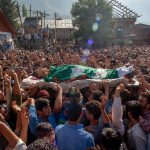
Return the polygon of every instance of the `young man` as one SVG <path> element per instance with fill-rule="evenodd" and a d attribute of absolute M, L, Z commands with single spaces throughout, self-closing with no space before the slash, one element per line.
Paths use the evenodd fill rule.
<path fill-rule="evenodd" d="M 35 141 L 28 146 L 26 150 L 36 150 L 34 149 L 39 150 L 58 150 L 56 146 L 50 143 L 48 140 L 44 139 L 39 139 Z"/>
<path fill-rule="evenodd" d="M 146 150 L 147 138 L 146 134 L 145 133 L 142 129 L 139 124 L 139 118 L 142 114 L 142 108 L 140 104 L 136 101 L 129 101 L 126 106 L 126 110 L 129 120 L 131 124 L 131 128 L 129 129 L 128 130 L 128 144 L 130 149 L 139 150 Z"/>
<path fill-rule="evenodd" d="M 51 125 L 50 123 L 46 122 L 41 122 L 43 123 L 39 123 L 36 128 L 36 134 L 38 138 L 46 139 L 49 140 L 50 143 L 53 144 L 55 143 L 55 134 L 54 130 Z"/>
<path fill-rule="evenodd" d="M 122 139 L 120 133 L 115 130 L 116 129 L 109 128 L 105 128 L 102 133 L 102 144 L 104 148 L 104 150 L 120 150 Z"/>
<path fill-rule="evenodd" d="M 150 94 L 148 92 L 144 92 L 143 94 L 142 92 L 138 101 L 143 108 L 143 112 L 141 117 L 140 118 L 140 122 L 139 122 L 142 129 L 147 133 L 148 141 L 147 146 L 147 150 L 149 150 L 150 148 Z"/>
<path fill-rule="evenodd" d="M 49 105 L 49 101 L 48 99 L 40 98 L 35 101 L 34 99 L 28 99 L 28 102 L 30 106 L 29 109 L 29 117 L 30 121 L 29 126 L 32 134 L 36 135 L 35 129 L 38 124 L 42 122 L 50 122 L 48 123 L 52 124 L 52 125 L 54 129 L 57 125 L 54 118 L 51 114 L 51 109 Z"/>
<path fill-rule="evenodd" d="M 57 126 L 55 130 L 56 136 L 56 145 L 58 146 L 59 150 L 86 150 L 86 149 L 94 146 L 94 140 L 93 136 L 89 133 L 85 131 L 82 124 L 79 124 L 80 118 L 82 112 L 82 108 L 81 105 L 76 102 L 71 102 L 68 106 L 66 110 L 67 115 L 68 117 L 68 121 L 65 125 L 61 125 Z"/>
<path fill-rule="evenodd" d="M 86 107 L 86 116 L 89 121 L 90 121 L 90 125 L 86 127 L 86 131 L 92 134 L 94 138 L 95 143 L 98 144 L 102 141 L 99 141 L 100 137 L 98 136 L 101 135 L 102 131 L 102 126 L 99 125 L 99 118 L 101 114 L 100 103 L 97 101 L 91 101 L 93 102 L 88 102 L 85 107 Z"/>
<path fill-rule="evenodd" d="M 53 112 L 52 114 L 51 111 L 51 109 L 49 100 L 44 98 L 40 98 L 35 101 L 34 99 L 28 99 L 29 110 L 30 122 L 29 127 L 30 125 L 31 134 L 32 132 L 35 136 L 36 135 L 35 130 L 35 129 L 38 124 L 38 123 L 43 122 L 49 122 L 52 126 L 54 129 L 57 125 L 56 121 L 53 114 L 53 113 L 58 113 L 61 110 L 62 106 L 62 89 L 61 87 L 57 85 L 56 88 L 58 92 L 55 102 Z"/>

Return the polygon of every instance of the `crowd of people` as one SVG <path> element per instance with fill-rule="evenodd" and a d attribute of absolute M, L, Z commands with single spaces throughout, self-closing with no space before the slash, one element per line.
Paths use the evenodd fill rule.
<path fill-rule="evenodd" d="M 113 49 L 112 47 L 103 49 L 92 49 L 88 50 L 80 47 L 63 47 L 55 45 L 46 49 L 34 50 L 22 50 L 0 51 L 0 149 L 3 150 L 7 149 L 20 150 L 91 150 L 150 150 L 150 45 L 136 46 L 126 46 Z M 110 86 L 110 82 L 106 79 L 102 80 L 99 87 L 95 83 L 91 83 L 82 89 L 77 86 L 71 87 L 68 91 L 64 91 L 59 80 L 55 80 L 52 84 L 44 83 L 34 84 L 27 87 L 22 87 L 22 81 L 27 77 L 32 76 L 38 79 L 43 79 L 51 71 L 49 66 L 60 66 L 65 64 L 82 65 L 94 68 L 113 69 L 124 66 L 133 66 L 134 70 L 134 77 L 140 84 L 136 86 L 132 86 L 133 79 L 127 79 L 131 85 L 130 87 L 122 83 L 120 83 L 114 87 Z"/>

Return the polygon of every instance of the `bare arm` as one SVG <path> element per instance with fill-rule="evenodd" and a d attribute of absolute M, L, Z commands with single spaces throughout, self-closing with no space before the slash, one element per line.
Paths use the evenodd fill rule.
<path fill-rule="evenodd" d="M 116 90 L 115 97 L 112 107 L 112 122 L 115 129 L 120 132 L 121 135 L 125 134 L 124 133 L 124 127 L 122 118 L 123 114 L 123 110 L 122 108 L 121 101 L 120 92 L 124 89 L 124 85 L 122 84 L 120 84 L 117 88 Z"/>
<path fill-rule="evenodd" d="M 22 99 L 20 86 L 17 74 L 16 74 L 13 70 L 12 75 L 14 79 L 14 95 L 20 96 L 19 100 L 16 101 L 18 106 L 20 106 L 22 103 Z"/>
<path fill-rule="evenodd" d="M 3 91 L 3 75 L 2 66 L 0 64 L 0 90 Z"/>
<path fill-rule="evenodd" d="M 22 108 L 21 113 L 21 117 L 22 125 L 20 137 L 25 143 L 27 142 L 27 138 L 28 128 L 29 122 L 29 118 L 27 114 L 27 112 L 25 108 Z"/>
<path fill-rule="evenodd" d="M 5 80 L 7 84 L 6 89 L 6 99 L 8 110 L 10 108 L 10 104 L 12 97 L 12 93 L 11 80 L 9 76 L 5 76 Z"/>
<path fill-rule="evenodd" d="M 102 98 L 100 109 L 101 107 L 101 113 L 103 120 L 104 125 L 107 124 L 109 124 L 111 122 L 108 115 L 107 114 L 105 109 L 107 98 L 108 97 L 104 96 Z"/>
<path fill-rule="evenodd" d="M 58 112 L 61 110 L 62 106 L 62 89 L 58 84 L 56 87 L 57 89 L 57 93 L 58 91 L 57 95 L 54 106 L 54 110 L 53 111 L 57 113 Z"/>
<path fill-rule="evenodd" d="M 0 122 L 0 132 L 6 139 L 9 143 L 12 148 L 14 148 L 18 142 L 19 141 L 19 137 L 16 136 L 14 132 L 13 134 L 13 131 L 7 127 L 4 123 Z"/>

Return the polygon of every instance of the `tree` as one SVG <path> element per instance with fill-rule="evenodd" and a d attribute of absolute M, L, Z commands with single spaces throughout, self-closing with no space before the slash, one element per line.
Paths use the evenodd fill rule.
<path fill-rule="evenodd" d="M 76 39 L 80 38 L 84 43 L 90 38 L 92 38 L 95 44 L 101 46 L 110 40 L 110 38 L 112 31 L 112 7 L 108 4 L 106 0 L 79 0 L 73 4 L 72 8 L 71 13 L 74 18 L 74 20 L 73 24 L 77 29 L 74 34 L 75 39 Z"/>
<path fill-rule="evenodd" d="M 22 16 L 24 17 L 28 17 L 28 14 L 26 6 L 23 4 L 22 7 Z"/>
<path fill-rule="evenodd" d="M 17 22 L 16 19 L 18 16 L 18 12 L 16 6 L 16 2 L 15 2 L 11 0 L 0 0 L 0 8 L 1 8 L 8 19 L 15 27 L 17 26 Z"/>

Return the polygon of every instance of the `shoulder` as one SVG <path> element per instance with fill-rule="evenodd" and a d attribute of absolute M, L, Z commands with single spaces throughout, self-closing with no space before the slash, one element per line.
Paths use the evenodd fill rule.
<path fill-rule="evenodd" d="M 58 125 L 55 129 L 55 133 L 59 133 L 57 132 L 59 131 L 65 126 L 63 125 Z"/>

